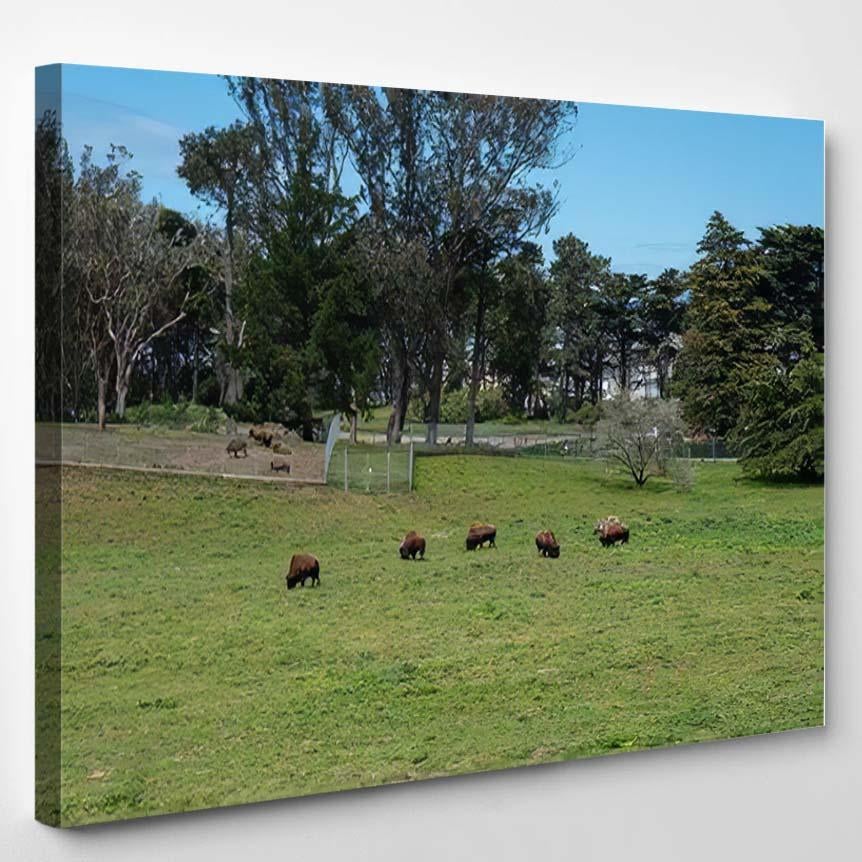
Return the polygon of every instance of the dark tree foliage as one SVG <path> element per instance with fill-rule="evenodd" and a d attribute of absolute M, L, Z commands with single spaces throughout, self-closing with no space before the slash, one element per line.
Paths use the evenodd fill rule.
<path fill-rule="evenodd" d="M 798 326 L 809 333 L 815 349 L 822 352 L 824 345 L 824 237 L 823 228 L 809 226 L 786 225 L 758 229 L 761 235 L 758 244 L 765 273 L 765 297 L 772 307 L 772 318 L 777 324 Z"/>
<path fill-rule="evenodd" d="M 601 397 L 602 376 L 605 365 L 605 335 L 600 306 L 601 291 L 610 278 L 610 259 L 591 253 L 588 244 L 569 233 L 553 242 L 555 258 L 550 267 L 550 327 L 551 354 L 558 389 L 557 410 L 559 418 L 565 420 L 571 407 L 577 411 L 585 401 L 595 404 Z"/>
<path fill-rule="evenodd" d="M 501 261 L 496 268 L 496 304 L 492 312 L 489 329 L 490 367 L 495 377 L 500 381 L 511 414 L 521 414 L 527 404 L 534 412 L 540 407 L 545 408 L 540 376 L 545 367 L 547 352 L 547 327 L 550 290 L 545 274 L 542 249 L 534 244 L 525 244 L 521 252 Z"/>
<path fill-rule="evenodd" d="M 35 133 L 35 277 L 36 284 L 35 407 L 37 420 L 55 422 L 74 414 L 81 401 L 81 380 L 86 362 L 86 347 L 82 342 L 80 327 L 76 323 L 76 303 L 73 283 L 64 294 L 62 263 L 64 234 L 63 225 L 72 178 L 71 163 L 54 112 L 48 112 L 37 121 Z"/>
<path fill-rule="evenodd" d="M 769 479 L 800 479 L 808 481 L 822 480 L 824 473 L 824 358 L 822 353 L 812 349 L 789 369 L 774 357 L 765 357 L 752 372 L 744 387 L 745 398 L 738 424 L 731 434 L 731 440 L 746 473 Z"/>
<path fill-rule="evenodd" d="M 720 213 L 716 212 L 710 218 L 703 238 L 698 245 L 700 257 L 692 267 L 688 283 L 691 294 L 682 346 L 674 370 L 674 392 L 683 402 L 683 416 L 694 430 L 723 437 L 736 425 L 743 399 L 742 390 L 750 367 L 764 349 L 769 330 L 769 304 L 762 292 L 764 270 L 756 249 Z"/>
<path fill-rule="evenodd" d="M 668 268 L 648 284 L 642 297 L 640 338 L 645 359 L 655 370 L 659 397 L 669 398 L 671 369 L 681 346 L 681 336 L 686 305 L 685 296 L 687 281 L 685 275 L 674 268 Z"/>

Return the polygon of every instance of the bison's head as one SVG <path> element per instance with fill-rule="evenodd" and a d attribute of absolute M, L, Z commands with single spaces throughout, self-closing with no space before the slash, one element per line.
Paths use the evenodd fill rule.
<path fill-rule="evenodd" d="M 409 555 L 409 551 L 404 543 L 399 546 L 399 552 L 402 559 L 407 559 Z"/>
<path fill-rule="evenodd" d="M 553 544 L 548 547 L 548 553 L 549 557 L 554 558 L 558 558 L 560 553 L 560 548 L 559 544 Z"/>

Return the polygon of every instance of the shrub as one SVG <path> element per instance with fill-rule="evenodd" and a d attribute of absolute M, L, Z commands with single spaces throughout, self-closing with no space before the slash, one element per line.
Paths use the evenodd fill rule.
<path fill-rule="evenodd" d="M 601 403 L 593 404 L 589 402 L 584 402 L 578 409 L 571 414 L 571 421 L 580 425 L 590 427 L 594 426 L 602 419 L 603 411 Z"/>
<path fill-rule="evenodd" d="M 156 403 L 144 402 L 127 408 L 125 420 L 129 423 L 144 427 L 156 427 L 210 433 L 217 433 L 226 425 L 227 417 L 223 411 L 215 407 L 207 407 L 180 399 L 177 403 L 167 402 Z"/>

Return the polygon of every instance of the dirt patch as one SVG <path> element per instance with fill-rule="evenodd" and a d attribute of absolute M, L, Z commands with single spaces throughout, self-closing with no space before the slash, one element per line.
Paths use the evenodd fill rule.
<path fill-rule="evenodd" d="M 325 449 L 324 444 L 289 441 L 290 454 L 276 456 L 290 463 L 290 472 L 273 472 L 270 465 L 276 457 L 272 451 L 247 437 L 247 429 L 238 429 L 236 436 L 247 441 L 247 456 L 234 457 L 225 450 L 231 438 L 225 435 L 158 429 L 143 429 L 127 426 L 113 426 L 101 432 L 93 425 L 67 425 L 37 428 L 37 456 L 45 460 L 56 460 L 46 456 L 59 451 L 62 462 L 68 464 L 90 464 L 172 470 L 256 477 L 264 476 L 278 479 L 323 480 Z M 40 433 L 45 441 L 39 446 Z M 59 433 L 60 445 L 55 444 Z"/>

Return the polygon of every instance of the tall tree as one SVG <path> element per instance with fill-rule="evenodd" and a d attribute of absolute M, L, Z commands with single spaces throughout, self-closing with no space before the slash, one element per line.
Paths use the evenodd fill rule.
<path fill-rule="evenodd" d="M 736 425 L 744 398 L 743 387 L 747 371 L 765 347 L 769 304 L 762 294 L 764 273 L 758 256 L 740 230 L 735 229 L 720 213 L 715 212 L 708 221 L 705 233 L 698 246 L 700 257 L 692 267 L 689 280 L 690 296 L 682 348 L 675 364 L 673 389 L 683 402 L 685 420 L 695 429 L 720 436 L 725 435 Z"/>
<path fill-rule="evenodd" d="M 611 277 L 603 281 L 598 298 L 599 315 L 603 325 L 609 353 L 609 368 L 621 393 L 628 393 L 632 385 L 632 372 L 642 345 L 642 313 L 648 285 L 646 275 L 614 273 Z"/>
<path fill-rule="evenodd" d="M 203 239 L 197 235 L 193 241 L 182 241 L 179 236 L 168 237 L 160 227 L 160 207 L 156 204 L 143 204 L 140 199 L 140 176 L 126 168 L 130 155 L 124 148 L 111 146 L 105 167 L 94 164 L 90 148 L 84 150 L 74 187 L 66 229 L 69 235 L 65 258 L 71 275 L 79 280 L 86 305 L 86 325 L 97 386 L 99 427 L 105 428 L 108 383 L 113 379 L 115 391 L 115 411 L 122 418 L 135 364 L 152 342 L 184 318 L 190 290 L 186 289 L 173 303 L 165 301 L 176 289 L 189 267 L 201 258 Z"/>
<path fill-rule="evenodd" d="M 235 404 L 242 398 L 243 386 L 241 362 L 244 334 L 244 323 L 237 319 L 235 305 L 235 283 L 237 278 L 238 226 L 247 220 L 253 176 L 257 160 L 253 130 L 245 123 L 237 121 L 224 129 L 209 127 L 200 133 L 189 133 L 181 138 L 179 144 L 182 160 L 176 171 L 187 183 L 192 194 L 201 200 L 223 211 L 225 221 L 224 242 L 221 254 L 223 286 L 224 330 L 218 351 L 219 359 L 218 368 L 221 385 L 220 403 Z"/>
<path fill-rule="evenodd" d="M 546 277 L 541 247 L 528 242 L 519 253 L 501 261 L 494 270 L 497 282 L 495 306 L 492 310 L 489 331 L 491 366 L 500 380 L 511 412 L 518 414 L 526 408 L 535 408 L 542 399 L 540 374 L 547 352 L 547 322 L 550 291 Z"/>
<path fill-rule="evenodd" d="M 671 268 L 665 270 L 648 284 L 642 298 L 641 313 L 641 330 L 640 337 L 647 361 L 655 371 L 659 397 L 666 398 L 670 396 L 670 370 L 679 351 L 685 306 L 686 276 L 675 269 Z"/>
<path fill-rule="evenodd" d="M 43 421 L 62 421 L 68 394 L 65 389 L 70 380 L 65 375 L 83 366 L 80 332 L 76 319 L 75 282 L 71 279 L 64 286 L 62 264 L 64 235 L 63 222 L 68 205 L 72 172 L 68 154 L 55 113 L 48 112 L 36 123 L 35 138 L 35 230 L 36 330 L 35 342 L 36 418 Z M 76 396 L 72 396 L 73 408 L 78 406 Z"/>
<path fill-rule="evenodd" d="M 604 366 L 605 336 L 599 301 L 603 287 L 610 277 L 610 259 L 592 254 L 587 244 L 570 233 L 555 240 L 553 246 L 555 258 L 550 267 L 550 284 L 551 352 L 555 366 L 559 391 L 558 408 L 560 420 L 565 420 L 573 397 L 575 410 L 588 398 L 594 404 L 601 398 L 601 383 Z"/>
<path fill-rule="evenodd" d="M 469 304 L 467 273 L 517 248 L 524 239 L 542 230 L 557 207 L 555 194 L 537 182 L 537 170 L 554 167 L 568 155 L 559 151 L 559 144 L 571 127 L 577 109 L 571 103 L 433 92 L 405 96 L 403 91 L 351 87 L 332 92 L 333 118 L 348 142 L 372 217 L 410 242 L 423 241 L 428 251 L 428 262 L 433 272 L 436 311 L 428 337 L 428 441 L 434 444 L 447 360 L 458 340 L 453 337 Z M 481 302 L 476 308 L 476 325 L 482 326 Z"/>

